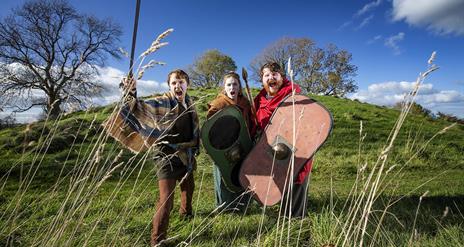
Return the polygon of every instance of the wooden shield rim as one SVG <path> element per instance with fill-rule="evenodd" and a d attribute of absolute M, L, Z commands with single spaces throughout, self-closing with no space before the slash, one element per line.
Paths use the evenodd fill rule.
<path fill-rule="evenodd" d="M 320 146 L 314 151 L 313 155 L 304 160 L 304 164 L 314 156 L 320 148 L 322 148 L 325 143 L 330 135 L 331 135 L 333 127 L 333 118 L 332 114 L 328 109 L 327 107 L 317 101 L 317 100 L 313 99 L 306 95 L 300 94 L 294 94 L 296 95 L 289 94 L 281 100 L 277 107 L 273 112 L 270 118 L 270 122 L 271 122 L 276 113 L 278 108 L 282 106 L 288 98 L 295 96 L 301 96 L 312 101 L 320 106 L 328 113 L 330 120 L 330 125 L 328 133 L 324 140 L 322 141 Z M 248 188 L 248 186 L 249 185 L 245 186 L 241 182 L 241 178 L 239 181 L 242 187 L 244 188 Z M 258 200 L 257 200 L 255 196 L 253 196 L 257 202 L 263 205 L 265 205 L 263 203 Z M 264 130 L 264 134 L 270 126 L 269 123 Z M 259 140 L 256 143 L 256 144 L 260 142 L 263 137 L 264 136 L 260 136 Z M 243 164 L 240 169 L 242 170 L 243 168 Z M 251 154 L 251 152 L 250 152 L 247 156 Z M 244 161 L 247 159 L 246 157 Z M 241 172 L 238 173 L 241 174 Z M 271 206 L 273 205 L 268 205 Z"/>

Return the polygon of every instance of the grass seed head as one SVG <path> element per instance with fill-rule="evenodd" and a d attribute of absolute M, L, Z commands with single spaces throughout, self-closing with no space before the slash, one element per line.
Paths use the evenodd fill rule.
<path fill-rule="evenodd" d="M 446 206 L 443 212 L 441 219 L 444 219 L 446 216 L 447 218 L 447 216 L 449 212 L 449 208 L 450 207 Z"/>
<path fill-rule="evenodd" d="M 164 46 L 168 44 L 169 43 L 165 42 L 161 43 L 161 40 L 165 38 L 171 33 L 172 33 L 174 29 L 170 28 L 162 33 L 154 40 L 149 48 L 144 52 L 140 55 L 140 57 L 144 57 L 154 52 Z"/>
<path fill-rule="evenodd" d="M 431 65 L 432 65 L 436 57 L 436 51 L 433 51 L 430 58 L 429 57 L 428 64 Z"/>

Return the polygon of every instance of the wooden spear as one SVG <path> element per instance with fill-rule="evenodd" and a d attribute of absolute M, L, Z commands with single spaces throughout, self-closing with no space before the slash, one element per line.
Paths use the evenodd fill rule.
<path fill-rule="evenodd" d="M 133 32 L 132 39 L 132 43 L 130 57 L 129 71 L 127 79 L 130 80 L 133 78 L 133 68 L 134 58 L 136 43 L 137 34 L 138 26 L 139 15 L 140 11 L 140 6 L 141 0 L 136 0 L 136 10 L 134 20 Z M 119 85 L 119 87 L 122 87 L 123 86 L 123 82 L 122 81 Z"/>
<path fill-rule="evenodd" d="M 246 70 L 243 66 L 242 68 L 242 77 L 245 83 L 246 90 L 247 96 L 249 100 L 251 105 L 251 109 L 253 117 L 254 122 L 257 127 L 258 123 L 256 113 L 256 109 L 254 101 L 249 87 L 248 80 L 247 81 L 248 75 Z"/>

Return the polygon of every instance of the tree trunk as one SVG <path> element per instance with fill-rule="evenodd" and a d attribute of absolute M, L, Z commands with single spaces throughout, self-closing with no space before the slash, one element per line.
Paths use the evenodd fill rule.
<path fill-rule="evenodd" d="M 50 96 L 48 97 L 47 108 L 47 113 L 50 119 L 54 119 L 58 117 L 61 112 L 61 107 L 60 109 L 61 102 L 62 101 L 55 96 Z"/>

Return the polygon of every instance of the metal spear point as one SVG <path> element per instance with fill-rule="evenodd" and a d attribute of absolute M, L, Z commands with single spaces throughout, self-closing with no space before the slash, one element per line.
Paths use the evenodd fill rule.
<path fill-rule="evenodd" d="M 295 91 L 293 85 L 294 81 L 293 76 L 294 76 L 294 72 L 291 66 L 291 57 L 289 57 L 287 64 L 287 74 L 289 75 L 290 79 L 290 80 L 292 83 L 292 93 L 293 97 L 295 95 Z"/>
<path fill-rule="evenodd" d="M 291 56 L 288 60 L 287 65 L 287 73 L 289 76 L 291 81 L 293 82 L 294 72 L 291 66 Z"/>
<path fill-rule="evenodd" d="M 256 113 L 256 109 L 252 95 L 249 87 L 248 80 L 247 81 L 248 75 L 247 71 L 243 66 L 242 68 L 242 77 L 245 82 L 247 96 L 251 104 L 251 109 L 254 121 L 257 126 L 258 123 Z"/>
<path fill-rule="evenodd" d="M 252 97 L 251 92 L 250 92 L 247 78 L 248 76 L 246 69 L 243 66 L 242 69 L 242 77 L 245 83 L 247 96 L 249 101 L 252 102 Z"/>
<path fill-rule="evenodd" d="M 242 68 L 242 77 L 246 82 L 247 80 L 248 75 L 246 70 L 243 66 Z"/>

